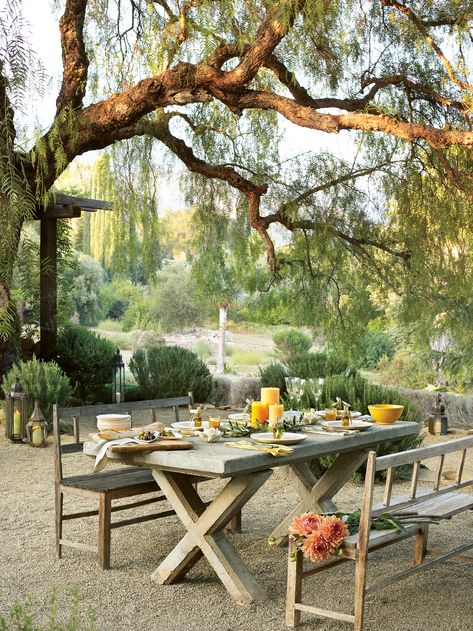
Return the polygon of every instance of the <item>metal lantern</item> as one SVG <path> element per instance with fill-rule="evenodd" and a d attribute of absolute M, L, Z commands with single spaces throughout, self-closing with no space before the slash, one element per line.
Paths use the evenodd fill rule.
<path fill-rule="evenodd" d="M 39 401 L 35 399 L 35 405 L 34 410 L 26 427 L 29 445 L 33 447 L 37 447 L 41 448 L 46 446 L 46 441 L 48 433 L 48 424 L 41 410 Z"/>
<path fill-rule="evenodd" d="M 119 403 L 125 401 L 125 365 L 118 347 L 112 361 L 112 401 Z"/>
<path fill-rule="evenodd" d="M 22 442 L 26 437 L 27 408 L 26 395 L 22 388 L 18 378 L 16 377 L 9 393 L 6 394 L 6 402 L 5 406 L 6 416 L 6 437 L 13 442 Z"/>
<path fill-rule="evenodd" d="M 431 435 L 448 435 L 448 419 L 445 406 L 443 402 L 441 394 L 438 394 L 435 402 L 432 408 L 432 411 L 428 419 L 428 430 Z"/>

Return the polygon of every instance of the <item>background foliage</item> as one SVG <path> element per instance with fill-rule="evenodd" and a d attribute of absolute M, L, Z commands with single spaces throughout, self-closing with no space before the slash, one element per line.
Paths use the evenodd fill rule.
<path fill-rule="evenodd" d="M 58 364 L 68 376 L 75 389 L 75 395 L 84 403 L 96 401 L 96 394 L 104 384 L 111 383 L 112 367 L 112 361 L 116 348 L 110 341 L 82 327 L 69 324 L 62 331 L 58 337 Z"/>
<path fill-rule="evenodd" d="M 134 353 L 130 362 L 130 369 L 141 390 L 142 398 L 147 399 L 154 399 L 185 396 L 192 390 L 196 402 L 205 402 L 210 400 L 212 392 L 212 377 L 206 365 L 190 350 L 175 346 L 159 346 L 143 350 L 139 350 Z"/>
<path fill-rule="evenodd" d="M 71 399 L 72 389 L 69 379 L 55 362 L 44 362 L 34 358 L 26 363 L 22 361 L 12 366 L 11 370 L 3 376 L 2 383 L 3 394 L 7 394 L 10 390 L 16 376 L 27 396 L 28 417 L 33 413 L 35 399 L 39 400 L 42 412 L 50 425 L 52 421 L 52 406 L 56 403 L 61 406 L 67 405 Z"/>

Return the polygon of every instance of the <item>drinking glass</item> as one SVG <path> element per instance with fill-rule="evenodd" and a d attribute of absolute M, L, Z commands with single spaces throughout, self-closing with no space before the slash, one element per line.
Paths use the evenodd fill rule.
<path fill-rule="evenodd" d="M 334 408 L 326 408 L 324 414 L 326 422 L 327 421 L 335 421 L 337 418 L 337 410 Z"/>
<path fill-rule="evenodd" d="M 318 408 L 318 404 L 321 396 L 324 383 L 324 378 L 312 378 L 307 380 L 307 384 L 309 389 L 310 394 L 312 395 L 315 400 L 315 405 L 316 411 Z"/>
<path fill-rule="evenodd" d="M 221 420 L 220 417 L 209 417 L 209 428 L 220 429 Z"/>

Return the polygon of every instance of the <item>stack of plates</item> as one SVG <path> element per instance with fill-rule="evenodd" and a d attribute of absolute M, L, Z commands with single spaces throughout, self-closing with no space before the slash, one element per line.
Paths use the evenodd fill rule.
<path fill-rule="evenodd" d="M 118 430 L 126 430 L 131 428 L 131 415 L 115 414 L 103 414 L 101 415 L 97 415 L 97 426 L 98 430 L 105 430 L 109 429 Z"/>

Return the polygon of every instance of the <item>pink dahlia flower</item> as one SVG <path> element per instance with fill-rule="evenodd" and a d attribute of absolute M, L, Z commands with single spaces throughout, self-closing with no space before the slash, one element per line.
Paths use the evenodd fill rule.
<path fill-rule="evenodd" d="M 333 553 L 333 549 L 330 544 L 317 530 L 306 536 L 303 541 L 301 548 L 304 555 L 314 562 L 320 562 L 329 559 Z"/>
<path fill-rule="evenodd" d="M 318 531 L 330 545 L 332 549 L 336 549 L 340 547 L 344 540 L 349 534 L 348 529 L 344 521 L 337 517 L 333 516 L 328 516 L 323 518 L 322 519 Z"/>
<path fill-rule="evenodd" d="M 289 529 L 292 534 L 298 536 L 304 537 L 308 535 L 318 528 L 322 520 L 320 516 L 315 514 L 311 512 L 307 512 L 294 518 L 291 524 Z"/>

